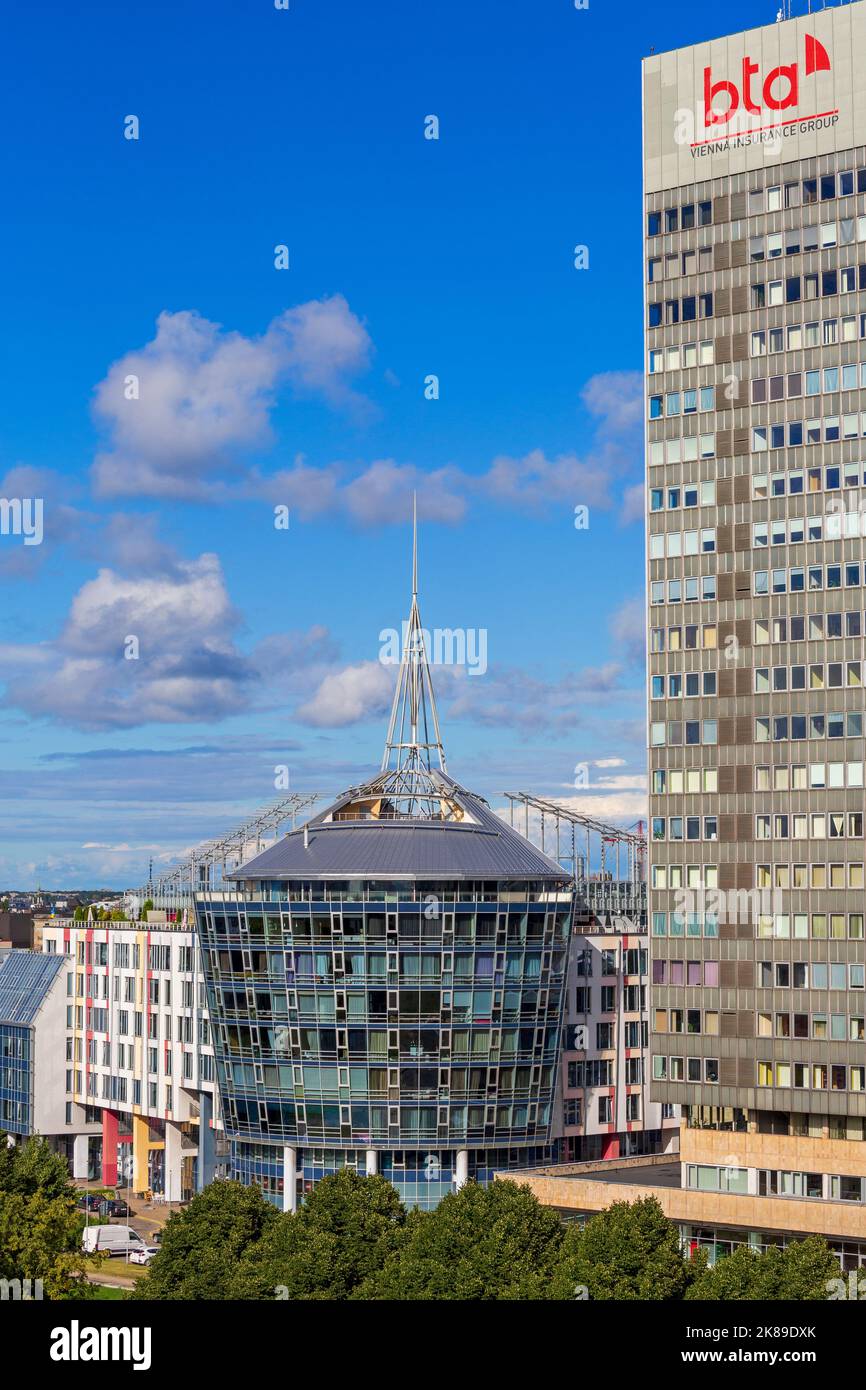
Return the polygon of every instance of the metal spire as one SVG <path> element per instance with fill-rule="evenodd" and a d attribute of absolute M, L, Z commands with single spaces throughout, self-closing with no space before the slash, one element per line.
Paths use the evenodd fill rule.
<path fill-rule="evenodd" d="M 404 774 L 408 784 L 418 774 L 429 773 L 432 769 L 431 757 L 435 754 L 439 769 L 446 771 L 446 761 L 440 734 L 434 692 L 418 602 L 417 495 L 413 494 L 412 595 L 409 618 L 405 624 L 401 660 L 381 768 L 383 772 L 393 770 Z"/>
<path fill-rule="evenodd" d="M 417 600 L 418 588 L 417 542 L 417 493 L 413 491 L 413 569 L 412 592 L 413 600 Z"/>

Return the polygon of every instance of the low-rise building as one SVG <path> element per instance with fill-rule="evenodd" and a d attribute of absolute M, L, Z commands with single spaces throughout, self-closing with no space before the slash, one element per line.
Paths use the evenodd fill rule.
<path fill-rule="evenodd" d="M 31 913 L 11 910 L 0 911 L 0 951 L 11 949 L 38 949 L 35 933 L 34 919 Z"/>
<path fill-rule="evenodd" d="M 651 1099 L 649 1085 L 648 956 L 645 913 L 630 920 L 615 916 L 605 925 L 579 894 L 570 958 L 561 1072 L 561 1156 L 567 1160 L 617 1159 L 621 1156 L 676 1150 L 679 1134 L 679 1119 L 676 1107 Z"/>
<path fill-rule="evenodd" d="M 61 1090 L 68 1104 L 100 1117 L 99 1172 L 106 1186 L 128 1181 L 133 1192 L 159 1192 L 169 1201 L 185 1200 L 223 1171 L 222 1141 L 213 1051 L 197 942 L 193 930 L 164 920 L 165 913 L 161 922 L 81 923 L 67 920 L 45 926 L 43 948 L 49 955 L 66 957 L 70 963 L 64 1016 L 58 1043 L 66 1064 Z M 86 1177 L 94 1164 L 78 1141 L 71 1154 L 74 1176 Z"/>

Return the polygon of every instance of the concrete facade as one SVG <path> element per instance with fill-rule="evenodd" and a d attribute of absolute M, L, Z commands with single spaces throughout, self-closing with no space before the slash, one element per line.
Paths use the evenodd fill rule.
<path fill-rule="evenodd" d="M 866 1121 L 864 881 L 864 559 L 861 503 L 866 489 L 866 9 L 860 2 L 647 59 L 644 65 L 645 294 L 650 793 L 651 1086 L 653 1098 L 683 1106 L 688 1123 L 684 1183 L 713 1183 L 728 1208 L 730 1183 L 765 1184 L 765 1225 L 782 1218 L 771 1193 L 785 1183 L 826 1200 L 831 1179 L 856 1188 Z M 775 1142 L 773 1171 L 751 1162 L 759 1138 Z M 850 1143 L 844 1166 L 832 1144 Z M 719 1146 L 729 1155 L 722 1165 L 710 1160 Z M 848 1207 L 849 1230 L 860 1215 Z"/>
<path fill-rule="evenodd" d="M 634 1160 L 606 1177 L 539 1172 L 529 1180 L 544 1202 L 587 1213 L 653 1193 L 686 1240 L 722 1253 L 743 1241 L 760 1246 L 813 1232 L 829 1236 L 845 1268 L 866 1261 L 866 844 L 864 840 L 866 603 L 866 5 L 855 2 L 644 60 L 644 292 L 646 411 L 648 726 L 650 789 L 649 901 L 651 1099 L 682 1107 L 681 1166 Z"/>

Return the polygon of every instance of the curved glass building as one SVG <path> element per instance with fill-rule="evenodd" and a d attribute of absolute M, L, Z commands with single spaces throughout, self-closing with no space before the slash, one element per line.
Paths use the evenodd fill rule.
<path fill-rule="evenodd" d="M 234 1177 L 259 1184 L 273 1200 L 292 1210 L 317 1179 L 347 1164 L 391 1179 L 406 1203 L 430 1207 L 469 1178 L 487 1181 L 495 1170 L 548 1162 L 574 895 L 571 877 L 447 774 L 414 584 L 385 753 L 380 772 L 238 869 L 220 889 L 199 891 L 196 905 L 226 1130 L 232 1140 Z"/>

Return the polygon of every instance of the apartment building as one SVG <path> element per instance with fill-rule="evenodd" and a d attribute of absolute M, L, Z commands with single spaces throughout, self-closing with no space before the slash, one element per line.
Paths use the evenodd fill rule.
<path fill-rule="evenodd" d="M 100 1176 L 107 1186 L 126 1180 L 135 1194 L 151 1190 L 174 1202 L 188 1198 L 225 1169 L 214 1059 L 198 946 L 193 929 L 166 921 L 164 913 L 150 913 L 148 923 L 83 923 L 63 921 L 44 927 L 43 951 L 69 959 L 63 1031 L 55 1043 L 65 1050 L 64 1090 L 68 1114 L 87 1116 L 92 1123 L 74 1142 L 61 1145 L 72 1161 L 74 1177 Z"/>
<path fill-rule="evenodd" d="M 649 954 L 646 930 L 646 898 L 643 892 L 643 911 L 633 920 L 602 925 L 578 892 L 575 927 L 570 956 L 561 1073 L 562 1111 L 560 1156 L 565 1160 L 605 1160 L 675 1149 L 679 1138 L 679 1115 L 674 1104 L 652 1098 L 649 1085 Z"/>
<path fill-rule="evenodd" d="M 681 1166 L 633 1159 L 616 1174 L 584 1173 L 582 1183 L 539 1174 L 537 1190 L 556 1205 L 591 1212 L 619 1197 L 655 1192 L 688 1241 L 719 1253 L 745 1241 L 761 1247 L 813 1231 L 828 1234 L 844 1265 L 859 1265 L 866 1255 L 866 943 L 864 939 L 864 685 L 866 434 L 866 6 L 854 3 L 645 59 L 643 73 L 647 523 L 648 727 L 650 786 L 649 920 L 651 1097 L 682 1108 Z"/>

